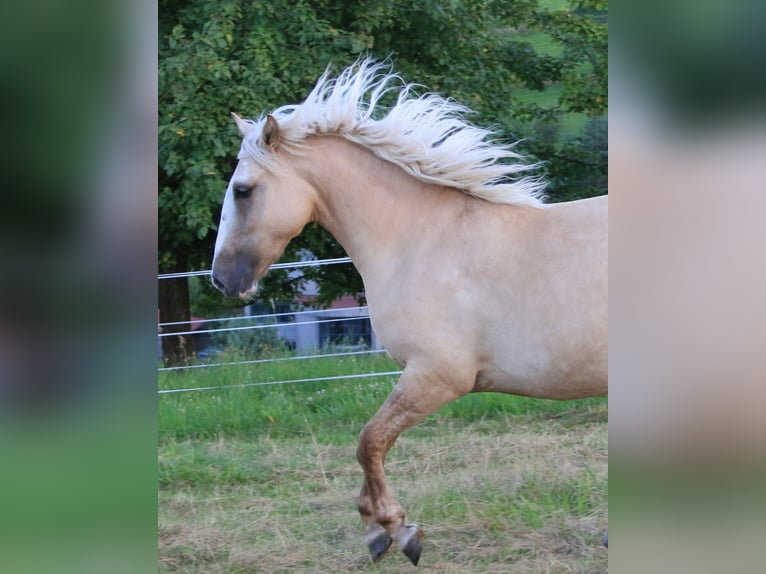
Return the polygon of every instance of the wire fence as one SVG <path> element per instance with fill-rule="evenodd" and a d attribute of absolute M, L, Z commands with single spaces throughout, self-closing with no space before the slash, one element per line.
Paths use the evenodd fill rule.
<path fill-rule="evenodd" d="M 367 306 L 326 309 L 307 309 L 276 313 L 197 319 L 189 321 L 159 322 L 158 338 L 177 336 L 195 336 L 296 327 L 304 328 L 313 325 L 339 323 L 350 321 L 369 320 L 369 311 Z M 386 350 L 372 348 L 360 350 L 340 351 L 327 346 L 325 352 L 312 352 L 288 356 L 200 363 L 158 368 L 158 372 L 227 368 L 237 366 L 289 362 L 306 362 L 333 358 L 338 359 L 357 356 L 381 354 Z M 275 381 L 257 381 L 232 384 L 171 389 L 158 389 L 158 395 L 208 391 L 221 391 L 226 389 L 290 384 L 301 384 L 392 376 L 398 376 L 402 371 L 370 372 L 345 375 L 291 379 Z M 270 269 L 291 269 L 315 266 L 351 263 L 351 258 L 339 258 L 274 264 Z M 211 270 L 159 274 L 157 280 L 195 277 L 209 275 Z M 221 327 L 212 324 L 247 321 L 248 325 Z M 182 325 L 192 325 L 189 330 L 165 332 L 166 327 L 177 327 Z M 199 328 L 203 325 L 211 328 Z"/>
<path fill-rule="evenodd" d="M 196 329 L 185 331 L 162 333 L 157 334 L 159 338 L 186 335 L 199 335 L 228 332 L 254 330 L 271 329 L 287 326 L 286 325 L 302 325 L 322 324 L 355 320 L 361 319 L 358 315 L 357 316 L 345 317 L 322 319 L 305 321 L 286 323 L 278 323 L 258 324 L 236 327 L 231 327 L 207 329 Z M 313 316 L 314 313 L 310 311 L 304 312 L 296 312 L 294 315 L 308 314 Z M 255 320 L 260 319 L 262 316 L 255 315 L 248 318 Z"/>
<path fill-rule="evenodd" d="M 339 258 L 282 263 L 277 263 L 270 266 L 268 270 L 285 269 L 290 269 L 319 266 L 335 264 L 345 264 L 353 262 L 350 257 Z M 198 271 L 159 274 L 157 279 L 167 279 L 200 276 L 210 275 L 212 270 L 202 270 Z"/>
<path fill-rule="evenodd" d="M 158 371 L 174 371 L 190 369 L 198 369 L 220 367 L 225 366 L 244 365 L 274 363 L 329 358 L 336 358 L 376 354 L 385 353 L 385 350 L 370 350 L 358 351 L 321 353 L 262 359 L 258 359 L 235 361 L 230 361 L 215 363 L 204 363 L 171 367 L 163 367 L 158 369 Z"/>
<path fill-rule="evenodd" d="M 292 384 L 324 382 L 343 380 L 359 379 L 388 376 L 399 376 L 403 371 L 390 371 L 388 372 L 362 373 L 350 375 L 344 375 L 321 377 L 275 381 L 267 381 L 248 383 L 232 384 L 217 386 L 211 386 L 191 388 L 157 390 L 159 394 L 168 394 L 201 391 L 222 390 L 238 388 Z"/>
<path fill-rule="evenodd" d="M 339 309 L 315 309 L 317 310 L 295 311 L 269 314 L 234 316 L 230 317 L 203 319 L 195 319 L 192 321 L 184 321 L 159 323 L 160 327 L 181 325 L 185 325 L 191 322 L 198 324 L 217 322 L 231 321 L 275 319 L 289 318 L 305 314 L 320 315 L 333 313 L 337 313 Z M 368 310 L 367 306 L 359 306 L 352 309 L 366 311 Z"/>

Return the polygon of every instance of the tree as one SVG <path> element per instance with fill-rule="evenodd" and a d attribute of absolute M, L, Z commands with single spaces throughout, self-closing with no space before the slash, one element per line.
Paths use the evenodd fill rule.
<path fill-rule="evenodd" d="M 546 31 L 563 49 L 558 59 L 557 77 L 564 87 L 557 106 L 547 109 L 526 109 L 537 121 L 536 137 L 531 140 L 530 148 L 535 155 L 546 161 L 547 170 L 550 175 L 549 201 L 566 201 L 606 193 L 608 167 L 607 114 L 608 96 L 608 31 L 606 21 L 607 0 L 574 0 L 575 10 L 542 11 L 536 15 L 534 25 L 537 29 Z M 558 129 L 563 113 L 578 113 L 588 118 L 579 134 L 553 140 L 541 136 L 553 123 Z"/>
<path fill-rule="evenodd" d="M 339 40 L 343 34 L 317 19 L 309 3 L 220 1 L 165 1 L 160 7 L 159 124 L 159 269 L 165 273 L 209 266 L 220 204 L 225 183 L 235 164 L 238 138 L 228 113 L 234 109 L 252 116 L 278 102 L 290 101 L 308 89 L 327 62 L 343 55 L 342 60 L 348 59 Z M 160 314 L 162 321 L 188 321 L 188 282 L 181 280 L 162 280 L 160 287 Z M 162 342 L 167 363 L 175 364 L 185 361 L 190 353 L 189 343 L 182 337 L 165 337 Z M 173 330 L 189 330 L 182 324 Z"/>
<path fill-rule="evenodd" d="M 477 111 L 476 123 L 497 125 L 500 138 L 519 139 L 519 122 L 551 123 L 568 111 L 585 111 L 595 117 L 606 110 L 605 26 L 592 17 L 594 10 L 605 10 L 606 3 L 598 0 L 580 2 L 577 7 L 591 13 L 540 10 L 536 0 L 478 0 L 395 3 L 385 0 L 341 1 L 337 0 L 259 1 L 165 0 L 160 2 L 159 123 L 159 269 L 165 272 L 209 267 L 222 194 L 235 164 L 239 138 L 228 113 L 232 110 L 250 117 L 284 103 L 301 101 L 330 62 L 339 70 L 363 54 L 392 58 L 402 76 L 469 105 Z M 359 294 L 363 290 L 360 278 L 350 266 L 332 266 L 307 270 L 302 278 L 318 280 L 324 303 L 343 293 Z M 188 282 L 163 280 L 160 291 L 161 321 L 188 321 Z M 319 258 L 343 256 L 343 249 L 322 230 L 311 226 L 287 248 L 286 260 L 307 249 Z M 509 95 L 518 86 L 539 90 L 565 80 L 564 94 L 553 108 L 523 102 Z M 541 53 L 514 32 L 523 29 L 543 29 L 565 47 L 560 56 Z M 263 282 L 262 298 L 288 297 L 301 283 L 285 274 L 270 273 Z M 525 150 L 555 166 L 555 156 L 571 155 L 556 138 L 527 141 Z M 180 337 L 165 337 L 165 355 L 170 362 L 183 362 L 189 354 Z"/>

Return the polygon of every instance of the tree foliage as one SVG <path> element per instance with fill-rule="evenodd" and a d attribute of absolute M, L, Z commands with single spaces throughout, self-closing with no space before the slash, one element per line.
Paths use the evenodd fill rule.
<path fill-rule="evenodd" d="M 220 204 L 227 180 L 235 165 L 239 137 L 228 113 L 232 111 L 251 117 L 288 102 L 300 102 L 330 62 L 338 71 L 363 54 L 392 59 L 397 70 L 407 79 L 461 101 L 476 110 L 476 123 L 495 125 L 500 139 L 525 139 L 521 150 L 547 162 L 553 200 L 605 193 L 606 147 L 599 134 L 607 108 L 605 0 L 578 0 L 569 8 L 543 10 L 536 0 L 427 0 L 405 3 L 382 0 L 261 0 L 160 0 L 159 125 L 159 265 L 161 270 L 209 268 Z M 303 277 L 319 280 L 325 303 L 341 294 L 362 292 L 361 280 L 349 266 L 333 266 L 307 271 Z M 322 230 L 311 226 L 288 247 L 285 259 L 294 259 L 303 249 L 320 258 L 342 256 L 344 250 Z M 264 283 L 263 298 L 284 296 L 295 290 L 300 278 L 271 272 Z M 542 91 L 557 83 L 565 86 L 557 103 L 551 106 L 514 97 L 517 88 Z M 559 123 L 566 113 L 584 113 L 593 120 L 579 137 L 560 137 Z M 560 48 L 559 54 L 542 53 L 517 31 L 544 31 Z"/>

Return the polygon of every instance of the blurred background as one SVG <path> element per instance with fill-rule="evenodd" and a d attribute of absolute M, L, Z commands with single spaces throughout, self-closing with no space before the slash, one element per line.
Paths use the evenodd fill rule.
<path fill-rule="evenodd" d="M 156 572 L 156 270 L 157 2 L 45 1 L 32 3 L 4 3 L 0 11 L 0 100 L 3 197 L 0 213 L 0 453 L 0 569 L 4 572 Z"/>
<path fill-rule="evenodd" d="M 766 128 L 766 86 L 764 81 L 766 9 L 761 2 L 676 1 L 612 4 L 610 31 L 610 361 L 610 459 L 612 568 L 620 572 L 749 572 L 762 569 L 759 546 L 765 535 L 763 482 L 766 447 L 766 422 L 762 407 L 766 398 L 766 373 L 763 360 L 766 273 L 764 247 Z"/>

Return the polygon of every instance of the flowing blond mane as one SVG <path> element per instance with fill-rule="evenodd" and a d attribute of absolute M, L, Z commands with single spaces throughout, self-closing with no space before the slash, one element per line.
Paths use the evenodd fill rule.
<path fill-rule="evenodd" d="M 466 193 L 492 202 L 540 207 L 546 184 L 539 176 L 518 176 L 539 168 L 539 164 L 525 164 L 523 156 L 513 151 L 513 146 L 495 143 L 488 140 L 492 132 L 469 123 L 464 117 L 471 109 L 434 93 L 414 95 L 415 85 L 404 82 L 400 76 L 392 72 L 389 64 L 366 59 L 357 62 L 332 80 L 327 69 L 302 104 L 281 106 L 271 113 L 280 124 L 280 145 L 297 147 L 311 135 L 336 134 L 365 147 L 379 157 L 396 165 L 420 180 L 456 188 Z M 248 120 L 256 126 L 243 141 L 240 156 L 248 155 L 267 168 L 272 157 L 259 140 L 266 117 L 265 113 L 256 121 Z M 385 109 L 379 102 L 385 94 L 394 94 L 397 103 Z"/>

